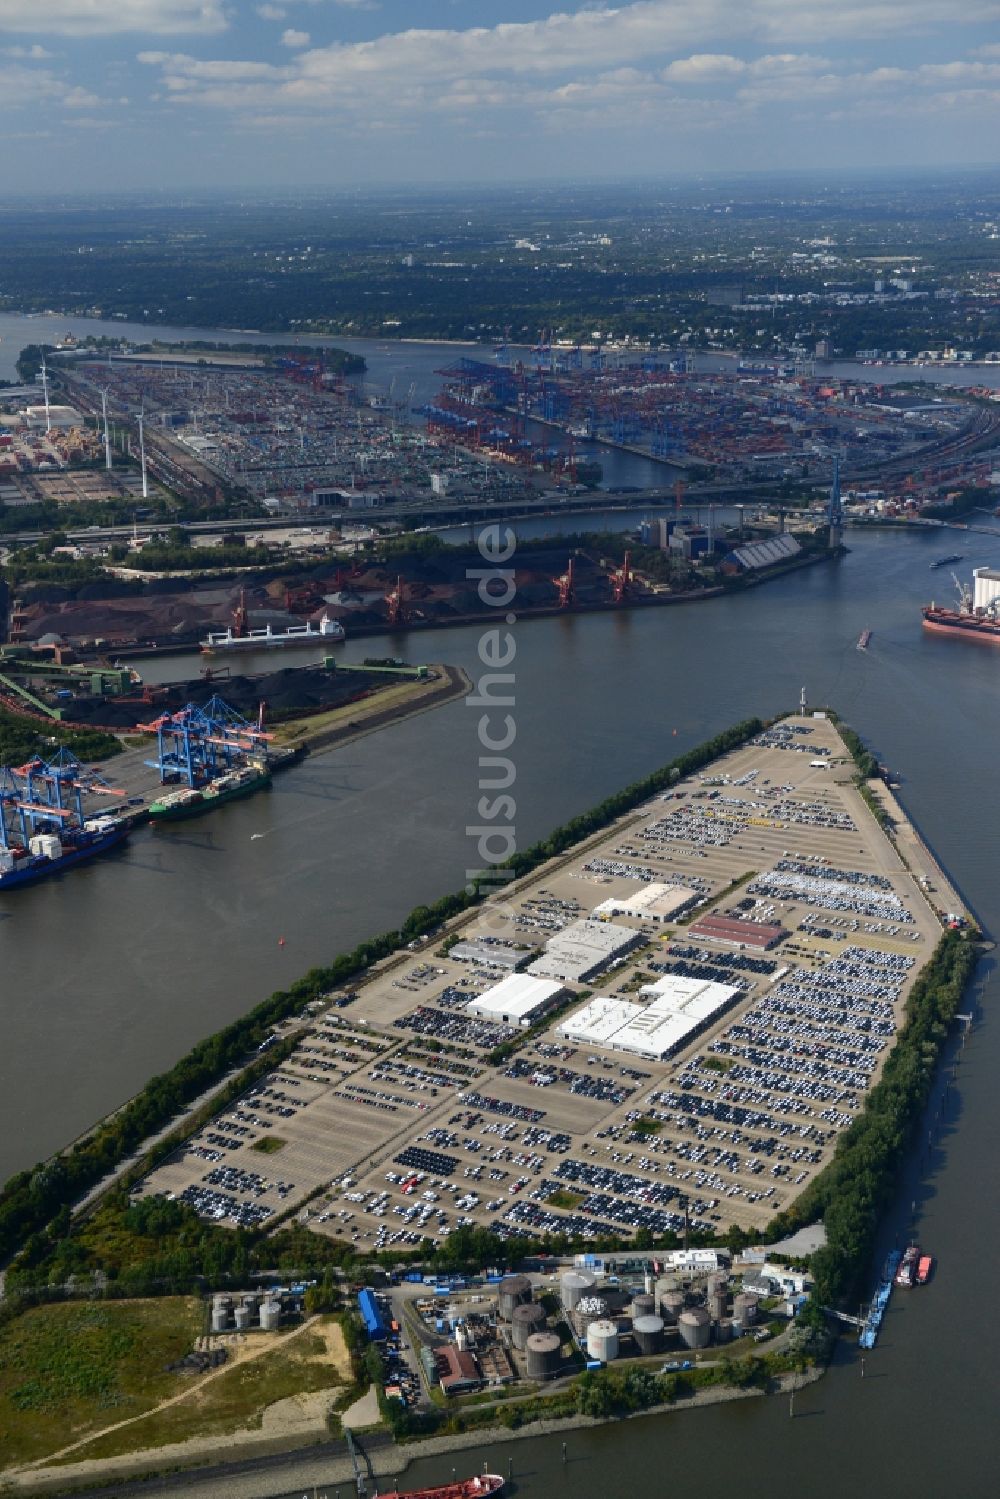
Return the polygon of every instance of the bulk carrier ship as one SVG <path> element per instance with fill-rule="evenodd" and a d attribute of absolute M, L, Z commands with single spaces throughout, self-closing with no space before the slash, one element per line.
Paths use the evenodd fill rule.
<path fill-rule="evenodd" d="M 1000 571 L 980 566 L 973 571 L 974 585 L 971 590 L 953 574 L 958 594 L 958 608 L 951 608 L 931 603 L 922 609 L 923 627 L 931 632 L 950 635 L 956 638 L 977 639 L 1000 644 Z"/>
<path fill-rule="evenodd" d="M 343 641 L 345 637 L 344 626 L 324 613 L 316 626 L 307 621 L 304 625 L 292 625 L 282 630 L 276 630 L 269 624 L 263 629 L 250 629 L 245 595 L 241 595 L 240 603 L 233 616 L 235 623 L 224 631 L 209 633 L 199 646 L 203 654 L 234 651 L 263 649 L 317 643 L 331 644 Z"/>

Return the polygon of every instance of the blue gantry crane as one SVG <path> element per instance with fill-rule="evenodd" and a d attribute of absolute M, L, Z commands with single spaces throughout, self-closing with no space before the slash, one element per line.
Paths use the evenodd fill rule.
<path fill-rule="evenodd" d="M 9 848 L 13 842 L 25 846 L 35 833 L 83 828 L 86 819 L 83 804 L 83 795 L 124 796 L 124 792 L 111 786 L 97 773 L 85 767 L 73 753 L 61 746 L 57 753 L 48 761 L 36 756 L 21 766 L 0 769 L 0 847 Z"/>
<path fill-rule="evenodd" d="M 264 731 L 261 723 L 253 724 L 215 694 L 208 702 L 201 706 L 191 703 L 176 712 L 166 712 L 149 724 L 139 725 L 140 729 L 157 734 L 157 755 L 145 763 L 159 771 L 161 783 L 182 784 L 199 789 L 235 766 L 247 763 L 266 763 L 268 742 L 274 736 Z"/>

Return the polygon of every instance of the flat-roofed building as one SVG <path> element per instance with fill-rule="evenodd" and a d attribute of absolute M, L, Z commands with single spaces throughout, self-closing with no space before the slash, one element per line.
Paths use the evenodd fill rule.
<path fill-rule="evenodd" d="M 582 983 L 599 973 L 617 958 L 623 956 L 645 940 L 640 932 L 607 921 L 584 919 L 573 922 L 547 941 L 544 952 L 527 968 L 528 974 Z"/>
<path fill-rule="evenodd" d="M 789 936 L 789 932 L 780 925 L 754 922 L 707 914 L 690 927 L 690 935 L 722 943 L 765 951 L 771 949 Z"/>
<path fill-rule="evenodd" d="M 735 987 L 669 974 L 640 990 L 640 1003 L 635 1003 L 599 996 L 557 1028 L 560 1034 L 581 1044 L 634 1054 L 649 1060 L 664 1060 L 690 1043 L 732 1005 L 742 991 Z"/>
<path fill-rule="evenodd" d="M 465 1008 L 469 1013 L 508 1025 L 528 1027 L 550 1009 L 564 990 L 561 983 L 524 974 L 512 974 L 471 1001 Z"/>
<path fill-rule="evenodd" d="M 699 898 L 698 892 L 687 886 L 672 884 L 650 883 L 641 886 L 630 894 L 610 897 L 595 908 L 592 914 L 594 918 L 604 919 L 619 915 L 661 924 L 674 920 L 696 903 Z"/>

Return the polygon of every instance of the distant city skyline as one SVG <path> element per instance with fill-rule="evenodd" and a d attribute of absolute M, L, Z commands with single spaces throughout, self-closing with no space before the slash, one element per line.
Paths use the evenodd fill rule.
<path fill-rule="evenodd" d="M 818 0 L 641 0 L 613 5 L 542 0 L 177 0 L 0 0 L 0 127 L 6 146 L 0 184 L 8 192 L 281 187 L 312 189 L 362 185 L 687 175 L 692 172 L 927 167 L 996 162 L 1000 129 L 1000 4 L 989 0 L 847 0 L 835 7 Z"/>

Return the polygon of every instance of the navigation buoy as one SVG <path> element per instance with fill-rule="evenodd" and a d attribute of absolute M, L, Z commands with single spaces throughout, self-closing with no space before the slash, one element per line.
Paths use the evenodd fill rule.
<path fill-rule="evenodd" d="M 283 937 L 279 937 L 278 942 L 279 947 L 284 947 L 286 939 L 282 936 Z"/>

